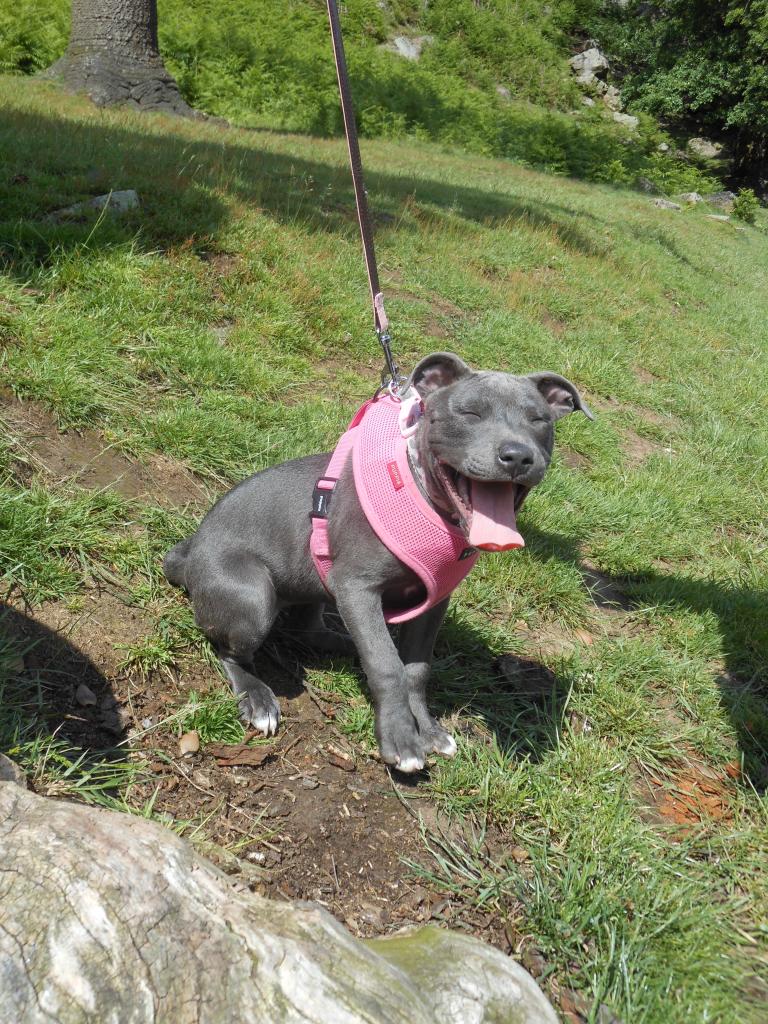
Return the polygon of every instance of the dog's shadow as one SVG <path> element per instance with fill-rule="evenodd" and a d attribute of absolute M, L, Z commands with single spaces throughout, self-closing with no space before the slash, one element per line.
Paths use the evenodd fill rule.
<path fill-rule="evenodd" d="M 714 670 L 713 677 L 739 743 L 746 781 L 760 791 L 768 789 L 768 690 L 766 624 L 768 620 L 768 596 L 764 591 L 651 570 L 628 576 L 597 575 L 584 564 L 576 543 L 567 536 L 539 531 L 528 525 L 525 532 L 530 551 L 543 558 L 555 558 L 578 567 L 597 607 L 605 605 L 631 616 L 633 608 L 677 608 L 716 616 L 722 639 L 722 668 Z M 443 717 L 462 711 L 463 728 L 493 737 L 504 754 L 538 761 L 559 743 L 572 679 L 557 674 L 534 658 L 515 652 L 501 656 L 490 651 L 480 631 L 450 611 L 436 643 L 430 699 L 434 712 Z M 264 650 L 284 668 L 277 679 L 270 673 L 269 681 L 282 696 L 295 696 L 303 689 L 305 667 L 326 667 L 341 660 L 310 652 L 279 625 Z"/>
<path fill-rule="evenodd" d="M 105 762 L 127 761 L 127 755 L 123 744 L 126 734 L 119 704 L 110 682 L 89 656 L 63 635 L 38 621 L 31 615 L 0 601 L 0 752 L 27 764 L 33 774 L 28 783 L 35 787 L 37 772 L 43 781 L 46 763 L 65 773 L 70 784 L 76 788 L 76 776 L 86 778 L 90 766 Z"/>

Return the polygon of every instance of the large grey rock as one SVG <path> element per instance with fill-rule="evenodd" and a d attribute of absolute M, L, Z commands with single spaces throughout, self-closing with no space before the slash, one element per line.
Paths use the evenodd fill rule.
<path fill-rule="evenodd" d="M 695 156 L 706 159 L 713 159 L 721 156 L 723 151 L 723 145 L 714 141 L 701 137 L 689 139 L 687 143 L 687 150 Z"/>
<path fill-rule="evenodd" d="M 121 215 L 140 206 L 139 196 L 134 189 L 119 190 L 95 197 L 52 212 L 45 217 L 46 221 L 56 222 L 80 216 L 85 213 L 96 212 L 106 209 L 111 215 Z"/>
<path fill-rule="evenodd" d="M 503 954 L 469 937 L 429 927 L 389 939 L 359 942 L 318 905 L 268 901 L 235 884 L 170 832 L 146 820 L 39 797 L 13 784 L 0 783 L 0 1021 L 24 1024 L 316 1024 L 557 1024 L 555 1013 L 529 974 Z"/>
<path fill-rule="evenodd" d="M 591 47 L 581 53 L 577 54 L 570 60 L 570 64 L 575 74 L 578 83 L 584 85 L 594 85 L 598 79 L 598 72 L 608 71 L 609 63 L 604 54 L 596 47 Z"/>
<path fill-rule="evenodd" d="M 689 205 L 696 205 L 704 201 L 700 193 L 694 191 L 680 194 L 678 198 Z"/>
<path fill-rule="evenodd" d="M 639 124 L 639 119 L 632 115 L 615 111 L 612 115 L 613 120 L 618 123 L 631 130 L 636 130 Z"/>

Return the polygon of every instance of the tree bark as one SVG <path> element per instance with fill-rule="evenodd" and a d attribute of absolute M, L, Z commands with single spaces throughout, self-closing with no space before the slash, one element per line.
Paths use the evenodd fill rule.
<path fill-rule="evenodd" d="M 60 80 L 71 91 L 84 92 L 99 106 L 122 104 L 141 110 L 153 110 L 188 116 L 195 114 L 181 96 L 176 82 L 165 68 L 158 47 L 156 0 L 71 0 L 71 29 L 68 47 L 63 57 L 44 73 L 44 77 Z"/>
<path fill-rule="evenodd" d="M 361 942 L 316 904 L 269 901 L 233 882 L 168 831 L 144 819 L 37 796 L 10 782 L 0 782 L 0 1022 L 25 1024 L 331 1024 L 558 1024 L 554 1011 L 531 977 L 510 958 L 474 939 L 430 926 L 393 938 Z"/>

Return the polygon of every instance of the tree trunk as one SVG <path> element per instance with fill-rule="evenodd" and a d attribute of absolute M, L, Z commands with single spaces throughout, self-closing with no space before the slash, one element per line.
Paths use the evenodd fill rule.
<path fill-rule="evenodd" d="M 63 57 L 44 73 L 45 77 L 58 79 L 71 91 L 85 92 L 98 106 L 125 104 L 136 109 L 161 111 L 189 116 L 194 113 L 182 97 L 175 81 L 165 68 L 158 48 L 156 0 L 71 0 L 71 29 L 68 47 Z"/>

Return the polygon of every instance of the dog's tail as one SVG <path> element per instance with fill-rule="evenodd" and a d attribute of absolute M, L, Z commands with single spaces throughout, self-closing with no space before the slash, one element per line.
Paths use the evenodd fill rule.
<path fill-rule="evenodd" d="M 191 542 L 191 538 L 187 538 L 179 543 L 169 550 L 164 559 L 163 564 L 163 570 L 167 579 L 172 585 L 183 588 L 186 586 L 185 579 L 185 565 L 187 556 Z"/>

